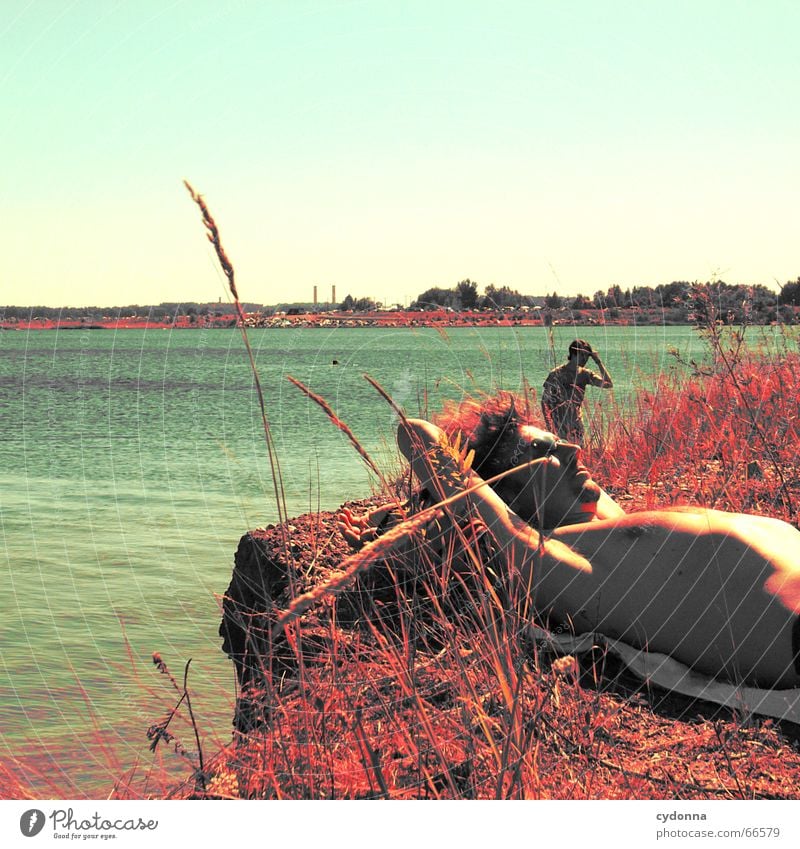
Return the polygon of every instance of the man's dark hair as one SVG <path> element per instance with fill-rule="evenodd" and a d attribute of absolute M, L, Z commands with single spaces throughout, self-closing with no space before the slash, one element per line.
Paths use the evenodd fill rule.
<path fill-rule="evenodd" d="M 569 358 L 576 357 L 582 353 L 590 356 L 593 352 L 590 344 L 586 341 L 581 339 L 576 339 L 569 345 L 568 354 Z"/>
<path fill-rule="evenodd" d="M 475 451 L 473 469 L 486 480 L 509 468 L 510 459 L 518 448 L 520 438 L 519 429 L 526 424 L 535 424 L 531 418 L 526 400 L 518 400 L 510 393 L 500 393 L 496 396 L 486 398 L 481 402 L 470 400 L 456 407 L 451 405 L 442 415 L 436 417 L 436 421 L 450 437 L 460 432 L 466 438 L 469 448 Z"/>

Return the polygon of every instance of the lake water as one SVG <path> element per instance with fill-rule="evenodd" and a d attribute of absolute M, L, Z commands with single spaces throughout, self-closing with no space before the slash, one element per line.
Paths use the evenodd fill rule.
<path fill-rule="evenodd" d="M 238 538 L 248 529 L 276 520 L 276 502 L 252 375 L 238 330 L 169 331 L 169 330 L 0 332 L 0 570 L 5 608 L 0 623 L 0 761 L 12 756 L 35 772 L 42 771 L 68 796 L 108 792 L 121 767 L 149 763 L 145 730 L 168 708 L 172 695 L 150 662 L 152 651 L 159 651 L 178 678 L 191 657 L 190 687 L 207 746 L 229 739 L 234 683 L 233 669 L 219 649 L 217 596 L 226 591 Z M 321 410 L 285 379 L 290 373 L 325 398 L 387 472 L 397 468 L 393 412 L 362 376 L 369 372 L 411 416 L 439 408 L 443 398 L 459 398 L 477 388 L 520 390 L 526 378 L 538 390 L 553 361 L 552 341 L 559 362 L 575 334 L 588 339 L 601 353 L 617 384 L 613 394 L 602 393 L 605 407 L 624 406 L 630 392 L 663 370 L 678 367 L 667 349 L 677 347 L 685 358 L 703 356 L 701 341 L 691 328 L 555 328 L 551 337 L 545 328 L 417 329 L 295 329 L 250 331 L 282 473 L 288 515 L 336 507 L 345 500 L 370 494 L 375 482 L 342 433 L 329 423 Z"/>

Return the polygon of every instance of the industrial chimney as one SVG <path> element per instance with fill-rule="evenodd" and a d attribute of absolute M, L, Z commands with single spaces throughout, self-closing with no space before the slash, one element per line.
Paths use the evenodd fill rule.
<path fill-rule="evenodd" d="M 317 285 L 313 285 L 313 303 L 315 307 L 317 306 L 318 302 L 318 294 Z"/>
<path fill-rule="evenodd" d="M 336 287 L 334 283 L 332 286 L 332 290 L 331 301 L 334 305 L 337 303 L 336 298 Z"/>

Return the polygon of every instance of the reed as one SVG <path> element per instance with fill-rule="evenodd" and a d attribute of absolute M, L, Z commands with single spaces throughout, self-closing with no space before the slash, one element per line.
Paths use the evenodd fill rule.
<path fill-rule="evenodd" d="M 235 281 L 235 270 L 224 249 L 217 225 L 202 195 L 198 194 L 187 180 L 183 180 L 184 184 L 191 198 L 200 210 L 207 237 L 213 247 L 231 293 L 238 318 L 238 323 L 250 364 L 257 396 L 272 477 L 277 512 L 281 525 L 287 520 L 285 501 L 285 495 L 280 467 L 272 437 L 266 405 L 254 356 L 247 332 L 244 312 L 239 299 L 238 291 Z"/>
<path fill-rule="evenodd" d="M 304 562 L 286 561 L 292 573 L 283 603 L 240 622 L 252 635 L 257 673 L 239 697 L 240 715 L 248 719 L 209 767 L 206 795 L 245 798 L 649 798 L 694 799 L 795 798 L 800 774 L 799 730 L 659 692 L 637 682 L 600 650 L 580 658 L 558 658 L 531 640 L 523 588 L 505 577 L 504 565 L 490 535 L 469 519 L 463 492 L 453 493 L 452 467 L 442 464 L 440 503 L 406 519 L 326 573 L 315 571 L 316 550 Z M 796 405 L 784 387 L 796 385 L 800 359 L 791 349 L 767 358 L 727 349 L 735 375 L 720 354 L 717 369 L 680 378 L 664 375 L 652 391 L 641 395 L 631 416 L 595 435 L 587 452 L 597 479 L 628 500 L 629 509 L 695 502 L 730 510 L 757 509 L 795 521 L 798 439 Z M 298 534 L 314 525 L 313 539 L 330 540 L 334 519 L 320 516 L 293 519 Z M 767 455 L 754 427 L 783 436 Z M 463 451 L 455 450 L 456 473 L 469 466 Z"/>
<path fill-rule="evenodd" d="M 242 731 L 226 754 L 225 769 L 235 773 L 242 798 L 795 798 L 800 764 L 797 730 L 648 689 L 599 651 L 582 658 L 555 658 L 547 647 L 530 642 L 523 588 L 504 578 L 503 565 L 490 537 L 469 521 L 463 509 L 447 511 L 462 499 L 450 495 L 354 553 L 327 577 L 298 565 L 308 584 L 266 617 L 269 650 L 259 658 L 262 686 L 240 696 L 258 703 L 258 721 Z M 756 508 L 795 521 L 798 434 L 795 402 L 784 388 L 795 383 L 800 361 L 792 350 L 766 359 L 737 352 L 735 381 L 728 367 L 682 380 L 665 376 L 652 392 L 640 397 L 634 413 L 591 443 L 589 464 L 600 481 L 629 499 L 630 509 L 694 502 L 735 510 Z M 788 438 L 767 458 L 753 432 L 754 420 L 763 431 L 775 427 Z M 441 496 L 453 491 L 445 473 Z M 781 463 L 783 480 L 771 467 Z"/>
<path fill-rule="evenodd" d="M 718 354 L 718 366 L 706 374 L 662 375 L 652 390 L 642 392 L 636 400 L 635 412 L 629 419 L 616 421 L 605 436 L 592 441 L 588 463 L 596 478 L 614 492 L 638 491 L 648 507 L 694 504 L 735 512 L 760 512 L 797 525 L 799 497 L 797 480 L 800 439 L 800 424 L 793 389 L 800 377 L 800 355 L 788 349 L 773 356 L 739 350 L 734 360 L 732 350 L 724 347 Z"/>
<path fill-rule="evenodd" d="M 281 521 L 273 536 L 284 557 L 288 585 L 280 599 L 266 598 L 263 612 L 241 612 L 239 624 L 248 637 L 253 678 L 237 692 L 240 726 L 229 743 L 207 756 L 188 688 L 188 662 L 181 685 L 159 657 L 153 659 L 174 701 L 149 734 L 156 756 L 167 742 L 176 756 L 190 760 L 191 776 L 183 783 L 169 786 L 147 777 L 144 795 L 134 770 L 125 773 L 99 738 L 95 744 L 117 771 L 112 797 L 287 798 L 561 798 L 796 798 L 800 779 L 799 730 L 671 696 L 634 681 L 600 649 L 583 658 L 555 658 L 548 647 L 531 641 L 524 588 L 509 578 L 493 538 L 467 511 L 469 487 L 454 487 L 452 476 L 468 472 L 470 459 L 456 446 L 448 462 L 431 467 L 439 473 L 439 503 L 406 519 L 354 554 L 349 554 L 331 516 L 296 517 L 292 522 L 312 543 L 304 555 L 295 555 L 288 544 L 280 466 L 271 437 L 268 413 L 244 323 L 233 269 L 207 205 L 187 182 L 234 299 L 256 389 Z M 704 329 L 712 354 L 712 368 L 662 376 L 652 390 L 641 393 L 629 418 L 614 418 L 591 436 L 587 462 L 599 481 L 635 509 L 692 502 L 734 511 L 760 511 L 797 523 L 800 435 L 794 390 L 800 376 L 800 357 L 790 343 L 769 354 L 748 354 L 739 337 L 727 338 L 713 321 Z M 20 760 L 0 761 L 0 798 L 35 799 L 32 786 L 47 781 Z M 293 380 L 347 437 L 393 499 L 391 488 L 351 430 L 319 395 Z M 197 753 L 188 752 L 173 731 L 185 706 Z M 339 563 L 326 571 L 319 567 L 323 547 L 335 538 L 340 548 Z M 405 413 L 374 380 L 370 382 L 403 422 Z M 74 795 L 52 780 L 52 798 Z M 533 407 L 527 382 L 520 406 Z"/>

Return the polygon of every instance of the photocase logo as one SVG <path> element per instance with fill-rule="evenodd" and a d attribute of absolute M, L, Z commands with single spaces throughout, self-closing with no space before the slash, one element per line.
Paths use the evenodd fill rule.
<path fill-rule="evenodd" d="M 45 815 L 41 810 L 35 809 L 30 809 L 22 814 L 20 821 L 20 829 L 23 835 L 29 837 L 33 837 L 39 834 L 43 828 L 45 823 Z"/>

